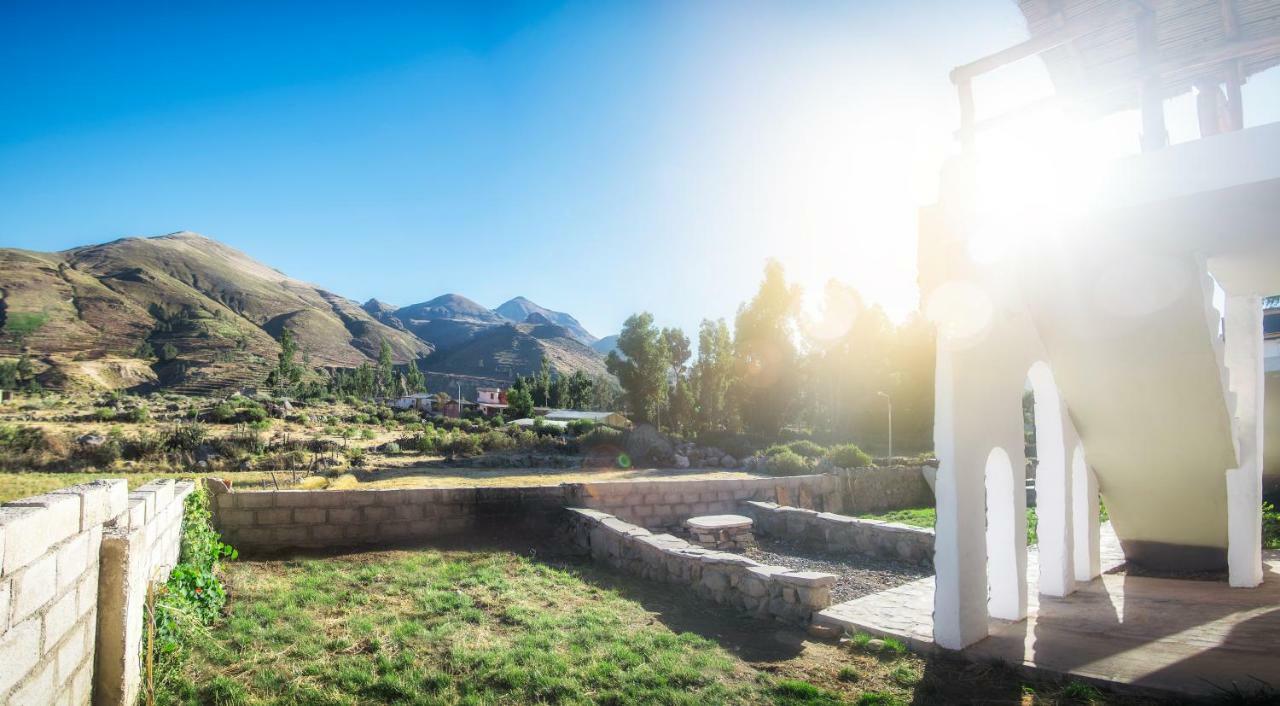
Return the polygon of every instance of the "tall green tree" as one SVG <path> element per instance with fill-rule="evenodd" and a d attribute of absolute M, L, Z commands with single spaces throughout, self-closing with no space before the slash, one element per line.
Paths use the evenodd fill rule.
<path fill-rule="evenodd" d="M 694 399 L 695 426 L 701 431 L 708 431 L 734 428 L 735 424 L 728 398 L 728 394 L 733 382 L 735 364 L 732 338 L 727 325 L 723 318 L 714 321 L 703 319 L 699 329 L 698 357 L 692 368 L 692 392 Z"/>
<path fill-rule="evenodd" d="M 281 393 L 292 393 L 300 384 L 303 374 L 303 369 L 296 361 L 299 349 L 298 345 L 292 330 L 286 327 L 282 330 L 280 340 L 281 350 L 278 356 L 277 367 L 268 375 L 268 385 Z M 162 353 L 163 360 L 167 353 Z"/>
<path fill-rule="evenodd" d="M 774 259 L 766 264 L 763 280 L 757 293 L 749 303 L 739 309 L 736 319 L 734 348 L 736 361 L 734 397 L 740 417 L 749 431 L 770 438 L 776 437 L 784 424 L 791 420 L 798 397 L 799 371 L 799 357 L 796 342 L 796 320 L 800 299 L 800 288 L 787 283 L 782 265 Z"/>
<path fill-rule="evenodd" d="M 552 370 L 549 358 L 543 357 L 540 364 L 540 370 L 532 377 L 530 391 L 536 406 L 548 407 L 552 406 L 553 387 Z"/>
<path fill-rule="evenodd" d="M 633 315 L 626 320 L 619 336 L 617 351 L 611 351 L 605 362 L 609 372 L 617 377 L 622 387 L 627 408 L 635 421 L 656 424 L 666 401 L 668 362 L 666 347 L 650 313 L 645 312 Z"/>
<path fill-rule="evenodd" d="M 506 416 L 513 419 L 529 418 L 533 414 L 534 401 L 530 391 L 530 386 L 528 380 L 522 376 L 517 376 L 515 382 L 507 392 L 507 400 L 508 408 Z"/>
<path fill-rule="evenodd" d="M 593 381 L 583 370 L 575 370 L 567 379 L 567 400 L 562 404 L 571 409 L 584 410 L 591 407 L 593 394 Z"/>
<path fill-rule="evenodd" d="M 380 343 L 380 348 L 375 379 L 375 396 L 389 396 L 395 392 L 395 373 L 391 346 L 384 338 Z"/>
<path fill-rule="evenodd" d="M 416 361 L 412 361 L 409 365 L 405 373 L 405 387 L 408 394 L 423 392 L 426 390 L 426 379 L 425 375 L 419 367 Z"/>

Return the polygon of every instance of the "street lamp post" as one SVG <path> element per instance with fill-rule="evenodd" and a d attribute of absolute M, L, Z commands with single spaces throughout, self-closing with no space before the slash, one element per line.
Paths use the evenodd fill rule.
<path fill-rule="evenodd" d="M 892 463 L 893 453 L 893 415 L 892 400 L 890 396 L 882 391 L 878 391 L 877 395 L 886 399 L 887 406 L 888 426 L 888 457 Z"/>

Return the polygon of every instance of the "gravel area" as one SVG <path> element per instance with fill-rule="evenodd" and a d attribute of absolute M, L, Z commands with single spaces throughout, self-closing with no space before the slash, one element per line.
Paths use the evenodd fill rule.
<path fill-rule="evenodd" d="M 831 591 L 832 603 L 836 604 L 889 589 L 933 574 L 932 570 L 912 564 L 851 553 L 839 553 L 816 550 L 785 539 L 756 536 L 757 546 L 743 552 L 747 557 L 768 565 L 784 566 L 790 569 L 827 572 L 840 576 Z"/>

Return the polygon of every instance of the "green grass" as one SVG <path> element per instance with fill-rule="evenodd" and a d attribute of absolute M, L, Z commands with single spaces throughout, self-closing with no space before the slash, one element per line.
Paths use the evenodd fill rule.
<path fill-rule="evenodd" d="M 839 704 L 845 697 L 805 680 L 758 671 L 706 637 L 670 630 L 636 602 L 586 581 L 577 569 L 548 566 L 508 552 L 449 552 L 420 550 L 277 562 L 228 564 L 231 601 L 226 618 L 193 643 L 167 658 L 158 671 L 157 703 L 423 704 L 630 703 L 695 704 Z"/>
<path fill-rule="evenodd" d="M 882 513 L 865 513 L 857 516 L 866 519 L 873 519 L 890 522 L 895 522 L 912 526 L 932 528 L 936 522 L 936 510 L 932 507 L 896 510 Z M 1035 508 L 1027 508 L 1027 541 L 1030 546 L 1039 542 L 1037 533 L 1038 519 Z"/>
<path fill-rule="evenodd" d="M 117 472 L 68 472 L 64 473 L 38 472 L 0 472 L 0 503 L 6 502 L 102 478 L 126 478 L 131 490 L 153 480 L 161 478 L 184 479 L 198 475 L 190 472 L 135 472 L 127 473 Z M 270 483 L 270 474 L 262 472 L 223 472 L 216 475 L 244 483 Z M 287 472 L 280 475 L 287 477 Z"/>

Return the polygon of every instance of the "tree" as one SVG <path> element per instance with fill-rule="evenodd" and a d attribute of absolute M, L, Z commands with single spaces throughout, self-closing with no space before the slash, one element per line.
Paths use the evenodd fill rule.
<path fill-rule="evenodd" d="M 530 391 L 535 405 L 547 407 L 551 406 L 552 388 L 552 372 L 549 358 L 543 357 L 540 364 L 540 370 L 533 378 Z"/>
<path fill-rule="evenodd" d="M 426 379 L 424 374 L 418 366 L 416 360 L 409 364 L 405 374 L 405 386 L 407 394 L 422 392 L 426 391 Z"/>
<path fill-rule="evenodd" d="M 733 344 L 727 324 L 723 319 L 713 321 L 704 319 L 700 324 L 699 333 L 698 356 L 692 371 L 692 382 L 695 413 L 695 426 L 701 431 L 728 429 L 734 426 L 731 409 L 728 404 L 727 395 L 733 380 L 734 367 Z"/>
<path fill-rule="evenodd" d="M 517 376 L 516 381 L 507 392 L 508 415 L 513 419 L 528 418 L 533 414 L 534 401 L 530 392 L 527 379 L 522 376 Z"/>
<path fill-rule="evenodd" d="M 380 348 L 375 383 L 375 396 L 387 396 L 392 393 L 394 381 L 394 368 L 391 345 L 383 338 L 380 343 Z"/>
<path fill-rule="evenodd" d="M 660 332 L 654 325 L 653 317 L 648 311 L 630 316 L 625 322 L 618 341 L 618 349 L 611 352 L 606 360 L 607 369 L 618 378 L 623 390 L 628 409 L 637 422 L 657 423 L 667 396 L 667 373 L 669 364 L 666 349 Z"/>
<path fill-rule="evenodd" d="M 303 370 L 295 361 L 298 351 L 298 346 L 292 330 L 288 328 L 283 328 L 281 334 L 281 348 L 276 369 L 268 377 L 268 385 L 282 392 L 289 392 L 295 389 L 301 381 Z M 168 350 L 172 344 L 166 344 L 161 355 L 162 360 L 172 359 L 168 356 Z"/>
<path fill-rule="evenodd" d="M 776 437 L 781 428 L 791 417 L 797 396 L 799 358 L 795 342 L 795 321 L 800 298 L 800 288 L 787 285 L 782 265 L 774 259 L 766 264 L 764 278 L 756 295 L 748 304 L 740 308 L 736 317 L 734 346 L 736 363 L 734 397 L 740 416 L 749 431 L 770 438 Z"/>
<path fill-rule="evenodd" d="M 583 370 L 575 370 L 567 379 L 567 399 L 563 404 L 568 408 L 581 410 L 589 408 L 592 404 L 593 392 L 593 381 Z"/>
<path fill-rule="evenodd" d="M 570 399 L 569 380 L 567 376 L 562 375 L 555 378 L 551 388 L 551 392 L 548 406 L 555 408 L 573 408 Z"/>

